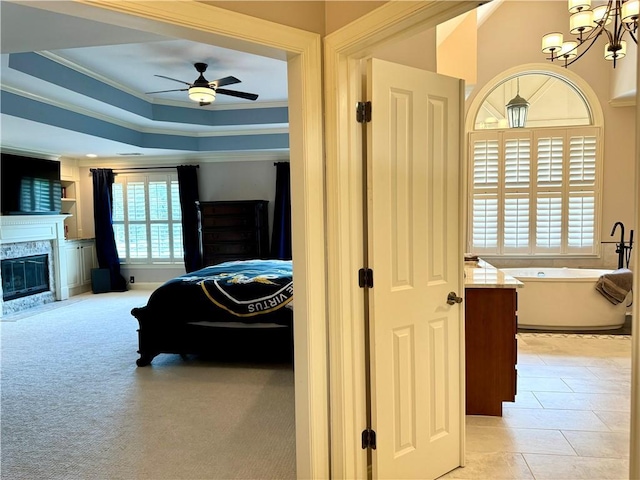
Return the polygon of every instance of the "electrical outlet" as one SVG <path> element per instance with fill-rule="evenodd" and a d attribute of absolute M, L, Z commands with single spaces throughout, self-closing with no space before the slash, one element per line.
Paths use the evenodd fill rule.
<path fill-rule="evenodd" d="M 129 283 L 133 284 L 134 282 L 135 284 L 135 278 L 134 276 L 130 276 L 129 281 Z"/>

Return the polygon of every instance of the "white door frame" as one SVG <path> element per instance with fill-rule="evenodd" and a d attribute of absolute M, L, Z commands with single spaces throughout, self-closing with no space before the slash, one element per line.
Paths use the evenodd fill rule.
<path fill-rule="evenodd" d="M 636 297 L 632 308 L 632 358 L 631 407 L 630 446 L 630 479 L 640 479 L 640 351 L 640 303 Z M 640 126 L 640 108 L 638 108 L 638 93 L 640 89 L 640 75 L 637 75 L 636 92 L 636 119 L 635 180 L 635 223 L 636 229 L 640 229 L 640 135 L 638 135 L 638 126 Z M 640 251 L 636 251 L 633 264 L 634 278 L 633 293 L 637 296 L 640 291 Z M 637 63 L 636 71 L 640 71 L 640 48 L 637 52 L 636 64 Z"/>
<path fill-rule="evenodd" d="M 27 5 L 74 16 L 135 29 L 288 60 L 288 79 L 291 180 L 293 239 L 292 249 L 296 279 L 295 320 L 294 338 L 295 346 L 295 397 L 297 478 L 329 478 L 329 438 L 327 374 L 326 295 L 325 255 L 323 138 L 322 125 L 321 41 L 320 35 L 196 2 L 174 1 L 103 1 L 76 0 L 33 3 Z"/>
<path fill-rule="evenodd" d="M 332 478 L 367 478 L 366 455 L 360 444 L 361 433 L 365 426 L 365 412 L 363 299 L 362 291 L 357 284 L 357 273 L 363 262 L 362 207 L 362 165 L 361 126 L 355 122 L 355 103 L 363 100 L 363 81 L 360 60 L 369 56 L 374 49 L 397 40 L 409 37 L 477 7 L 479 3 L 470 1 L 424 1 L 420 2 L 390 2 L 326 37 L 324 57 L 325 85 L 325 138 L 327 187 L 327 249 L 330 364 L 331 458 Z"/>

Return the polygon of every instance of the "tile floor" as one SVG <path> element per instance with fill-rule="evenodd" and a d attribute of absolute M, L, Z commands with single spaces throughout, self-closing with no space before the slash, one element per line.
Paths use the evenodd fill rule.
<path fill-rule="evenodd" d="M 518 337 L 518 394 L 515 403 L 503 403 L 503 417 L 466 416 L 466 466 L 455 470 L 441 478 L 449 479 L 548 479 L 561 480 L 596 479 L 628 479 L 631 363 L 631 336 L 561 335 L 520 333 Z"/>

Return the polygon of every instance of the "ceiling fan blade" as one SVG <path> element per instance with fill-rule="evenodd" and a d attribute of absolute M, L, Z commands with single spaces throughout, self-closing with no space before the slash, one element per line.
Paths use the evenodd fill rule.
<path fill-rule="evenodd" d="M 258 98 L 258 95 L 249 93 L 236 91 L 232 90 L 222 89 L 218 88 L 217 90 L 216 88 L 216 93 L 242 98 L 254 101 Z"/>
<path fill-rule="evenodd" d="M 186 91 L 190 90 L 187 88 L 183 88 L 185 89 L 176 89 L 159 91 L 147 92 L 144 93 L 146 94 L 150 94 L 163 93 L 179 91 Z"/>
<path fill-rule="evenodd" d="M 235 77 L 231 76 L 230 76 L 215 80 L 209 82 L 209 85 L 214 85 L 217 87 L 228 85 L 232 84 L 241 83 L 241 81 Z"/>
<path fill-rule="evenodd" d="M 192 85 L 191 83 L 176 79 L 162 75 L 154 75 L 154 76 L 170 80 L 185 84 L 190 86 Z"/>

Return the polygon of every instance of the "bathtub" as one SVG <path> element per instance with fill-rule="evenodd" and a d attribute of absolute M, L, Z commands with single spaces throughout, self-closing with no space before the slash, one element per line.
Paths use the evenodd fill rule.
<path fill-rule="evenodd" d="M 500 270 L 524 283 L 524 288 L 518 289 L 518 327 L 525 329 L 558 330 L 606 330 L 619 328 L 624 324 L 627 301 L 617 305 L 611 303 L 595 289 L 596 282 L 601 275 L 613 270 L 562 268 L 537 268 L 505 268 Z"/>

